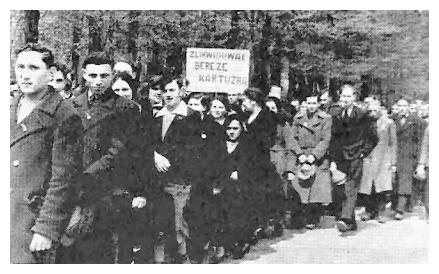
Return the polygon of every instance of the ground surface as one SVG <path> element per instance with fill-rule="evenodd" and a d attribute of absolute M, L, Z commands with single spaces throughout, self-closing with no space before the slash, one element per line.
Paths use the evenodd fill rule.
<path fill-rule="evenodd" d="M 335 228 L 335 223 L 333 217 L 325 216 L 319 229 L 311 230 L 285 230 L 284 235 L 279 238 L 268 240 L 262 240 L 241 260 L 226 259 L 225 263 L 241 263 L 250 264 L 273 263 L 389 263 L 424 263 L 428 261 L 428 224 L 422 207 L 416 207 L 413 213 L 407 215 L 403 221 L 393 221 L 391 211 L 387 212 L 388 220 L 385 224 L 380 224 L 374 220 L 364 222 L 358 221 L 359 229 L 355 233 L 341 234 Z"/>

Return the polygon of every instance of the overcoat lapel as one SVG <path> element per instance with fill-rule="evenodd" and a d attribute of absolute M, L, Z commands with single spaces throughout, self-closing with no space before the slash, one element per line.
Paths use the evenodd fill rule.
<path fill-rule="evenodd" d="M 11 118 L 11 122 L 10 127 L 11 127 L 10 144 L 11 147 L 21 140 L 27 137 L 50 128 L 52 127 L 55 122 L 55 118 L 54 116 L 57 108 L 62 101 L 62 97 L 53 91 L 48 91 L 50 92 L 40 105 L 37 105 L 33 111 L 17 125 L 17 115 L 16 113 L 18 105 L 21 96 L 13 103 L 10 114 Z"/>

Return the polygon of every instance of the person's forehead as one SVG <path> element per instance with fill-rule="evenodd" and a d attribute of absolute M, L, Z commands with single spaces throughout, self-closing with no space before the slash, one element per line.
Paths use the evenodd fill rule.
<path fill-rule="evenodd" d="M 201 103 L 201 100 L 193 97 L 189 99 L 188 103 L 191 104 L 197 104 Z"/>
<path fill-rule="evenodd" d="M 64 79 L 64 76 L 62 72 L 58 70 L 57 69 L 54 73 L 54 78 L 60 78 Z"/>
<path fill-rule="evenodd" d="M 212 105 L 224 107 L 224 105 L 220 100 L 216 99 L 215 98 L 212 102 Z"/>
<path fill-rule="evenodd" d="M 232 120 L 229 125 L 229 127 L 239 127 L 240 125 L 238 121 L 236 120 Z"/>
<path fill-rule="evenodd" d="M 118 79 L 114 82 L 113 87 L 118 87 L 122 88 L 125 87 L 129 87 L 128 83 L 125 81 L 119 78 L 120 79 Z"/>
<path fill-rule="evenodd" d="M 33 51 L 26 51 L 19 53 L 17 57 L 16 63 L 33 63 L 44 64 L 43 60 L 43 54 L 39 52 Z"/>
<path fill-rule="evenodd" d="M 405 100 L 399 100 L 397 104 L 398 106 L 405 105 L 403 106 L 408 106 L 408 102 Z"/>
<path fill-rule="evenodd" d="M 111 74 L 112 72 L 110 64 L 98 64 L 100 65 L 94 64 L 88 64 L 85 68 L 85 69 L 87 72 L 88 73 L 101 74 L 105 73 L 107 74 Z"/>
<path fill-rule="evenodd" d="M 175 89 L 178 90 L 179 88 L 177 82 L 177 80 L 173 80 L 173 81 L 166 84 L 165 86 L 165 90 L 171 89 Z"/>
<path fill-rule="evenodd" d="M 114 70 L 117 71 L 132 71 L 132 66 L 125 62 L 117 62 L 114 66 Z"/>
<path fill-rule="evenodd" d="M 318 102 L 318 98 L 315 96 L 311 96 L 313 97 L 307 97 L 306 100 L 307 103 L 316 103 Z"/>
<path fill-rule="evenodd" d="M 354 94 L 354 89 L 351 87 L 346 87 L 342 89 L 342 95 L 346 96 L 350 96 Z"/>

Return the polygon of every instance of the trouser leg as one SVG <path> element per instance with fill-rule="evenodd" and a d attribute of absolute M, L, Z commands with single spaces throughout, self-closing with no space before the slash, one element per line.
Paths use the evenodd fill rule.
<path fill-rule="evenodd" d="M 355 209 L 358 191 L 355 180 L 351 179 L 348 178 L 348 179 L 345 184 L 345 192 L 346 198 L 342 203 L 342 207 L 341 218 L 349 220 L 355 223 L 355 219 L 353 218 Z"/>
<path fill-rule="evenodd" d="M 406 205 L 407 204 L 409 195 L 399 194 L 398 195 L 398 199 L 396 209 L 397 212 L 402 213 L 404 212 Z"/>
<path fill-rule="evenodd" d="M 178 245 L 178 253 L 181 255 L 186 255 L 186 239 L 189 235 L 188 227 L 183 215 L 183 211 L 189 198 L 190 186 L 179 185 L 175 185 L 167 188 L 165 190 L 173 196 L 175 212 L 175 223 L 176 237 Z"/>

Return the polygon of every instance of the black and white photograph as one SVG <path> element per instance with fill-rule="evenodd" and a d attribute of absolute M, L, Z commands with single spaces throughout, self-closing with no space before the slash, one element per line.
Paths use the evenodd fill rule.
<path fill-rule="evenodd" d="M 435 260 L 430 256 L 429 179 L 429 49 L 430 9 L 298 9 L 291 3 L 283 9 L 234 9 L 234 5 L 223 9 L 180 9 L 136 9 L 127 4 L 121 9 L 89 9 L 85 4 L 80 10 L 56 9 L 9 9 L 10 61 L 9 133 L 10 139 L 9 216 L 9 264 L 427 264 Z"/>

